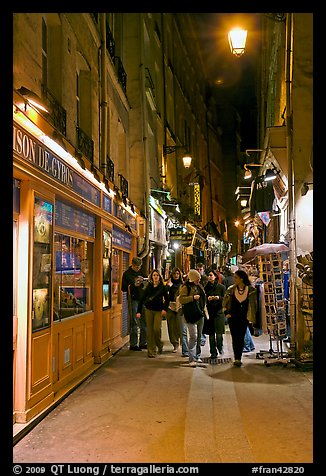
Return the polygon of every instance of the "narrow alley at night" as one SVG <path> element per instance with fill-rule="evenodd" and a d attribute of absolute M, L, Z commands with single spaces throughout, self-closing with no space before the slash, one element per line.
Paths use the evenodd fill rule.
<path fill-rule="evenodd" d="M 14 12 L 13 17 L 13 301 L 12 324 L 13 337 L 12 400 L 14 471 L 28 471 L 18 463 L 53 462 L 185 463 L 223 463 L 307 465 L 297 471 L 306 472 L 317 461 L 313 449 L 313 388 L 314 352 L 319 334 L 314 327 L 314 282 L 313 204 L 314 192 L 313 155 L 313 13 L 168 13 L 150 12 L 36 13 Z"/>

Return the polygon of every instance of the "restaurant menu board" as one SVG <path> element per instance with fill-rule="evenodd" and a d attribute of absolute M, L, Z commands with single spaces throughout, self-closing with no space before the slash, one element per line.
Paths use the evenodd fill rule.
<path fill-rule="evenodd" d="M 34 237 L 33 260 L 33 270 L 32 309 L 32 330 L 36 331 L 44 328 L 50 326 L 50 312 L 51 304 L 50 300 L 51 278 L 51 260 L 52 255 L 51 251 L 52 235 L 53 213 L 53 204 L 35 196 L 34 201 Z"/>
<path fill-rule="evenodd" d="M 86 235 L 91 237 L 95 237 L 95 216 L 77 208 L 57 200 L 56 202 L 55 215 L 55 224 L 69 230 Z"/>
<path fill-rule="evenodd" d="M 75 191 L 84 198 L 97 205 L 98 206 L 100 206 L 100 192 L 96 187 L 92 185 L 88 182 L 82 177 L 78 174 L 76 172 L 72 171 L 73 183 L 73 190 Z"/>

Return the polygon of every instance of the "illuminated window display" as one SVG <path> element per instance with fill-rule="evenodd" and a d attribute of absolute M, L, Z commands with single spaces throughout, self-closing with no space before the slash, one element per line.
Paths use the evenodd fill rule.
<path fill-rule="evenodd" d="M 54 320 L 59 320 L 91 310 L 92 306 L 92 281 L 93 259 L 93 244 L 85 240 L 55 232 L 54 238 L 55 256 L 54 301 Z"/>
<path fill-rule="evenodd" d="M 51 251 L 52 235 L 53 213 L 53 204 L 43 200 L 35 196 L 34 203 L 34 237 L 33 260 L 33 280 L 32 303 L 32 330 L 33 332 L 50 326 L 51 298 L 51 263 L 52 259 Z"/>
<path fill-rule="evenodd" d="M 104 229 L 103 232 L 103 289 L 103 293 L 102 300 L 103 298 L 102 304 L 103 308 L 107 308 L 111 307 L 111 264 L 112 242 L 112 234 Z"/>

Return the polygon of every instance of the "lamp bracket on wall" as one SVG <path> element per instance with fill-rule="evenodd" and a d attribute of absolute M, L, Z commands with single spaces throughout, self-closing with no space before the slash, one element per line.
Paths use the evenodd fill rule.
<path fill-rule="evenodd" d="M 23 86 L 16 90 L 20 94 L 24 97 L 25 105 L 25 111 L 28 103 L 29 104 L 30 104 L 38 109 L 47 113 L 49 113 L 49 110 L 39 96 L 35 93 L 27 88 Z"/>
<path fill-rule="evenodd" d="M 313 185 L 313 183 L 311 182 L 304 182 L 301 188 L 301 196 L 305 196 L 308 192 L 309 190 L 309 185 Z"/>
<path fill-rule="evenodd" d="M 165 157 L 169 154 L 173 153 L 177 150 L 179 149 L 183 149 L 186 151 L 185 152 L 182 159 L 183 161 L 184 166 L 187 170 L 190 166 L 192 161 L 192 158 L 188 150 L 188 146 L 182 146 L 184 145 L 179 146 L 173 145 L 175 146 L 169 146 L 163 145 L 163 154 Z"/>

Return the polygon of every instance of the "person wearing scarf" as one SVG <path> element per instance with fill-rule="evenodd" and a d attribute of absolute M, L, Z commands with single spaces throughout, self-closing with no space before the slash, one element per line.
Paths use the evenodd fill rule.
<path fill-rule="evenodd" d="M 224 309 L 225 316 L 227 317 L 232 340 L 232 344 L 234 356 L 234 360 L 233 365 L 239 367 L 242 365 L 242 356 L 244 345 L 244 339 L 247 327 L 251 322 L 254 326 L 257 307 L 257 301 L 256 288 L 251 285 L 249 278 L 246 272 L 242 270 L 237 270 L 234 274 L 235 284 L 230 286 L 226 291 L 222 304 Z"/>

